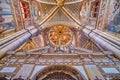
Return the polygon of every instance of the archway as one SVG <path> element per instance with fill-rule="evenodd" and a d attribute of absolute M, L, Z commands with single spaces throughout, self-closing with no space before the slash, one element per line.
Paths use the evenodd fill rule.
<path fill-rule="evenodd" d="M 38 80 L 62 80 L 60 79 L 65 80 L 86 80 L 86 79 L 83 74 L 78 71 L 77 69 L 67 65 L 52 65 L 48 66 L 44 68 L 33 76 L 37 76 Z"/>

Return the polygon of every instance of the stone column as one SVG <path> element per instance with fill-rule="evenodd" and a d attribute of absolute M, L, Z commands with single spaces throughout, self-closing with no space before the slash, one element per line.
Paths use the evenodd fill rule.
<path fill-rule="evenodd" d="M 29 28 L 26 30 L 19 31 L 18 33 L 14 33 L 12 37 L 11 35 L 6 37 L 2 39 L 0 39 L 0 58 L 4 56 L 5 55 L 7 51 L 11 51 L 16 49 L 26 42 L 28 40 L 37 34 L 38 30 L 36 28 L 35 29 L 33 25 L 31 30 L 30 28 L 29 30 Z"/>
<path fill-rule="evenodd" d="M 117 57 L 120 59 L 120 47 L 119 42 L 120 44 L 120 39 L 117 38 L 108 34 L 105 34 L 104 32 L 97 30 L 93 30 L 91 31 L 90 29 L 86 28 L 84 29 L 83 30 L 84 34 L 93 41 L 99 45 L 103 48 L 109 51 L 112 51 L 115 55 Z M 117 43 L 118 43 L 118 44 L 117 45 Z"/>

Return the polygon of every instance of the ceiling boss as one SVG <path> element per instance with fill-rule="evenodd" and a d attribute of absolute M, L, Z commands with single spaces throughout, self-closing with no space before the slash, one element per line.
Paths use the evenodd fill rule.
<path fill-rule="evenodd" d="M 57 4 L 59 5 L 63 5 L 63 4 L 65 0 L 56 0 Z"/>

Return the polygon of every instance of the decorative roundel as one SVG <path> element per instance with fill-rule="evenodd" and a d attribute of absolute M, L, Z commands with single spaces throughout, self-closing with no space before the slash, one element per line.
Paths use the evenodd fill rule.
<path fill-rule="evenodd" d="M 68 27 L 60 25 L 59 25 L 57 26 L 56 26 L 50 29 L 49 34 L 49 39 L 52 44 L 58 46 L 63 46 L 68 45 L 71 41 L 72 37 L 72 33 L 70 29 Z"/>

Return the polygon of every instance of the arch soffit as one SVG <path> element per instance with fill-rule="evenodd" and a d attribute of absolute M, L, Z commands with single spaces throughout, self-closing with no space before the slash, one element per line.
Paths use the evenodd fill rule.
<path fill-rule="evenodd" d="M 44 76 L 54 72 L 58 72 L 56 71 L 60 72 L 63 72 L 70 75 L 77 77 L 78 76 L 82 77 L 84 80 L 86 80 L 86 79 L 82 73 L 78 70 L 75 68 L 68 65 L 52 65 L 48 66 L 44 68 L 35 74 L 34 76 L 37 75 L 40 79 L 40 77 L 44 77 Z"/>

